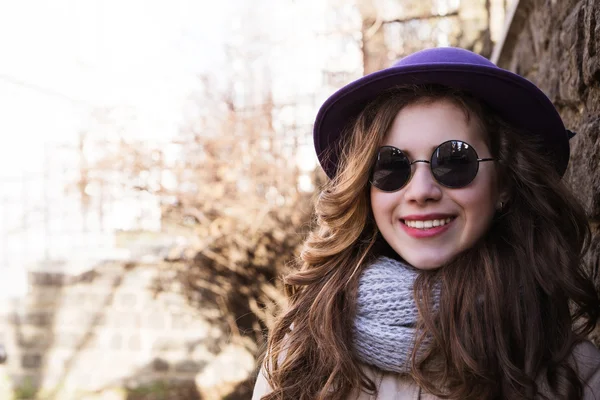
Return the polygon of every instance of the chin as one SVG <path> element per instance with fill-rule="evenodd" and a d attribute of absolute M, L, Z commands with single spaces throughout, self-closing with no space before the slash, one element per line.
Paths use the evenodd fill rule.
<path fill-rule="evenodd" d="M 432 270 L 437 269 L 441 267 L 451 259 L 448 257 L 438 257 L 440 258 L 432 257 L 405 257 L 401 255 L 404 260 L 408 263 L 415 268 L 422 270 Z"/>
<path fill-rule="evenodd" d="M 413 264 L 411 263 L 412 266 L 417 269 L 422 270 L 434 270 L 439 268 L 444 264 L 442 263 L 417 263 Z"/>

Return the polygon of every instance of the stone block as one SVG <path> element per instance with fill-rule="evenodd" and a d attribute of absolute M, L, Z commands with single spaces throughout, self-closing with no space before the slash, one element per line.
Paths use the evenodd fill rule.
<path fill-rule="evenodd" d="M 23 374 L 10 374 L 10 379 L 14 388 L 29 388 L 27 389 L 39 388 L 41 383 L 41 377 L 39 374 L 31 373 L 25 373 Z"/>
<path fill-rule="evenodd" d="M 0 365 L 6 363 L 8 359 L 8 354 L 6 348 L 3 344 L 0 344 Z"/>
<path fill-rule="evenodd" d="M 532 43 L 533 54 L 539 62 L 544 60 L 539 58 L 547 51 L 549 43 L 549 37 L 551 36 L 552 32 L 556 30 L 550 18 L 549 19 L 545 8 L 540 8 L 536 7 L 531 9 L 526 17 L 527 21 L 527 27 L 528 35 L 531 37 Z M 522 32 L 523 35 L 526 32 Z"/>
<path fill-rule="evenodd" d="M 110 312 L 106 317 L 110 322 L 111 326 L 122 329 L 139 329 L 141 325 L 140 320 L 141 319 L 139 314 L 134 312 Z"/>
<path fill-rule="evenodd" d="M 592 229 L 592 238 L 589 250 L 584 259 L 584 262 L 589 271 L 596 271 L 596 287 L 600 286 L 600 273 L 599 275 L 600 267 L 600 228 L 597 227 Z M 597 330 L 597 339 L 600 339 L 600 325 L 598 325 Z M 595 344 L 600 345 L 600 341 Z"/>
<path fill-rule="evenodd" d="M 73 353 L 72 349 L 67 350 L 55 348 L 51 351 L 44 353 L 46 371 L 49 373 L 51 372 L 55 374 L 62 374 L 66 365 L 73 357 Z"/>
<path fill-rule="evenodd" d="M 171 337 L 160 337 L 155 339 L 152 345 L 152 352 L 156 353 L 157 352 L 161 353 L 163 352 L 167 352 L 179 349 L 182 347 L 181 341 L 172 339 Z"/>
<path fill-rule="evenodd" d="M 61 304 L 64 293 L 63 288 L 58 287 L 43 286 L 45 287 L 37 287 L 31 291 L 30 295 L 25 298 L 25 305 L 29 308 L 39 307 L 52 308 L 58 307 Z"/>
<path fill-rule="evenodd" d="M 26 353 L 21 356 L 21 364 L 22 368 L 27 369 L 38 369 L 41 367 L 42 361 L 42 355 L 37 353 Z"/>
<path fill-rule="evenodd" d="M 47 327 L 51 325 L 54 319 L 54 313 L 47 311 L 27 311 L 29 312 L 18 313 L 14 313 L 10 314 L 9 319 L 9 323 L 16 325 L 27 325 L 39 327 Z"/>
<path fill-rule="evenodd" d="M 152 313 L 150 314 L 146 314 L 142 316 L 142 328 L 148 328 L 146 329 L 161 331 L 166 329 L 168 323 L 169 317 L 164 313 Z"/>
<path fill-rule="evenodd" d="M 583 5 L 585 2 L 585 0 L 552 0 L 552 6 L 548 8 L 548 0 L 537 0 L 536 9 L 542 10 L 546 18 L 549 22 L 550 29 L 565 20 L 572 10 Z"/>
<path fill-rule="evenodd" d="M 558 46 L 552 49 L 556 56 L 549 59 L 544 60 L 552 66 L 557 60 L 559 64 L 554 66 L 559 72 L 559 93 L 561 102 L 576 104 L 581 102 L 581 94 L 585 88 L 582 76 L 581 66 L 582 66 L 584 35 L 583 28 L 585 11 L 582 3 L 579 3 L 566 18 L 561 25 L 559 29 L 559 37 Z M 545 80 L 552 77 L 544 77 Z"/>
<path fill-rule="evenodd" d="M 167 372 L 170 368 L 170 367 L 169 363 L 165 360 L 161 358 L 154 358 L 151 364 L 153 371 L 158 372 Z"/>
<path fill-rule="evenodd" d="M 594 220 L 600 219 L 600 121 L 600 117 L 588 115 L 581 124 L 580 131 L 576 137 L 571 140 L 571 158 L 568 170 L 565 179 L 583 204 L 589 216 Z"/>
<path fill-rule="evenodd" d="M 17 345 L 24 350 L 41 349 L 47 348 L 52 345 L 53 341 L 53 337 L 50 331 L 35 330 L 35 331 L 29 330 L 20 332 L 17 336 Z"/>
<path fill-rule="evenodd" d="M 79 313 L 77 322 L 76 323 L 77 326 L 83 329 L 89 329 L 96 324 L 98 319 L 103 315 L 101 311 L 91 312 L 83 311 Z"/>
<path fill-rule="evenodd" d="M 63 273 L 34 271 L 28 274 L 28 279 L 29 283 L 33 286 L 49 286 L 60 287 L 64 286 L 67 282 L 68 276 Z"/>
<path fill-rule="evenodd" d="M 171 319 L 171 328 L 175 330 L 186 330 L 191 327 L 194 321 L 192 316 L 188 314 L 184 313 L 172 313 L 170 317 Z"/>
<path fill-rule="evenodd" d="M 583 60 L 583 77 L 586 85 L 592 85 L 596 82 L 600 81 L 600 8 L 595 0 L 587 0 L 586 2 L 584 22 L 582 26 L 584 33 Z"/>
<path fill-rule="evenodd" d="M 97 319 L 102 314 L 99 312 L 90 312 L 74 306 L 70 306 L 69 308 L 64 308 L 59 311 L 55 317 L 57 326 L 77 327 L 78 328 L 86 329 L 95 324 Z"/>
<path fill-rule="evenodd" d="M 95 317 L 93 321 L 94 326 L 98 327 L 102 327 L 106 326 L 107 322 L 107 317 L 105 311 L 100 312 L 96 313 Z"/>
<path fill-rule="evenodd" d="M 175 372 L 185 374 L 193 374 L 201 372 L 207 364 L 206 362 L 197 362 L 193 360 L 183 360 L 176 363 L 174 367 Z"/>
<path fill-rule="evenodd" d="M 86 294 L 84 300 L 85 306 L 91 309 L 98 309 L 103 307 L 110 306 L 111 302 L 111 298 L 110 293 L 90 292 Z"/>
<path fill-rule="evenodd" d="M 120 286 L 123 280 L 122 276 L 99 275 L 94 281 L 94 287 L 98 289 L 106 290 L 108 291 Z"/>
<path fill-rule="evenodd" d="M 63 332 L 65 331 L 57 333 L 54 340 L 56 346 L 59 348 L 70 349 L 74 348 L 78 346 L 82 340 L 83 336 L 81 333 L 69 332 Z"/>
<path fill-rule="evenodd" d="M 111 350 L 121 350 L 123 347 L 123 337 L 121 334 L 116 333 L 115 335 L 114 333 L 110 339 L 109 344 Z"/>
<path fill-rule="evenodd" d="M 137 351 L 141 350 L 142 346 L 141 343 L 141 339 L 140 335 L 136 334 L 129 337 L 127 341 L 127 349 L 130 351 Z"/>
<path fill-rule="evenodd" d="M 136 294 L 131 292 L 127 292 L 125 293 L 121 293 L 116 296 L 116 300 L 115 302 L 118 307 L 127 309 L 131 309 L 135 307 L 138 303 Z"/>
<path fill-rule="evenodd" d="M 529 29 L 524 29 L 517 44 L 514 49 L 513 63 L 511 66 L 517 73 L 528 76 L 528 78 L 532 79 L 531 74 L 536 70 L 536 66 L 538 59 L 536 56 L 532 37 Z"/>
<path fill-rule="evenodd" d="M 72 290 L 65 290 L 61 297 L 61 302 L 60 302 L 63 307 L 78 306 L 83 304 L 85 299 L 85 293 L 78 291 Z"/>

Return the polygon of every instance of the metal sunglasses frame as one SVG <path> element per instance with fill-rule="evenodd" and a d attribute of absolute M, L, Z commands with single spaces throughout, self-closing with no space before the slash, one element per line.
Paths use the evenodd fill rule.
<path fill-rule="evenodd" d="M 384 190 L 379 188 L 373 184 L 373 178 L 369 180 L 370 184 L 383 192 L 392 193 L 402 189 L 409 183 L 413 176 L 413 172 L 412 165 L 420 162 L 429 164 L 432 176 L 436 182 L 445 187 L 453 189 L 457 189 L 466 187 L 474 180 L 478 173 L 479 169 L 479 162 L 495 161 L 495 158 L 479 158 L 477 151 L 472 145 L 467 142 L 460 140 L 453 139 L 442 142 L 433 151 L 430 160 L 417 159 L 411 162 L 405 152 L 396 147 L 388 145 L 380 147 L 377 154 L 379 158 L 379 152 L 384 148 L 391 148 L 400 152 L 409 160 L 410 174 L 406 182 L 396 189 L 392 190 Z M 476 159 L 473 161 L 477 163 L 477 168 L 471 180 L 465 184 L 460 186 L 450 186 L 440 182 L 435 175 L 431 166 L 434 155 L 438 151 L 440 147 L 447 143 L 451 143 L 452 142 L 459 142 L 470 147 L 476 155 Z M 374 171 L 370 173 L 372 178 Z"/>

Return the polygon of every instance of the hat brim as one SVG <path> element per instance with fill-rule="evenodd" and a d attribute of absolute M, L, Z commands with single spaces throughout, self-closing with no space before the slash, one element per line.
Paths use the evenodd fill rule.
<path fill-rule="evenodd" d="M 320 163 L 327 175 L 331 178 L 335 176 L 339 155 L 339 139 L 346 126 L 354 121 L 364 107 L 385 90 L 404 84 L 439 84 L 467 91 L 488 105 L 504 119 L 511 124 L 541 137 L 554 162 L 556 171 L 562 176 L 566 170 L 569 159 L 569 140 L 562 120 L 552 103 L 544 93 L 528 80 L 516 74 L 499 68 L 469 64 L 439 64 L 413 65 L 385 69 L 365 76 L 343 87 L 326 100 L 318 112 L 314 127 L 314 144 Z"/>

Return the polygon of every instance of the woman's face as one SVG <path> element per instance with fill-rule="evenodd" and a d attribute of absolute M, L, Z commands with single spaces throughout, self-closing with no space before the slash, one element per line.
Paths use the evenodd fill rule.
<path fill-rule="evenodd" d="M 372 186 L 370 191 L 372 210 L 378 227 L 385 240 L 406 262 L 419 269 L 435 269 L 446 263 L 463 251 L 473 246 L 487 231 L 500 201 L 494 162 L 481 162 L 476 178 L 464 188 L 452 189 L 442 186 L 433 177 L 428 163 L 413 163 L 411 180 L 401 189 L 393 193 L 383 192 Z M 480 158 L 491 157 L 484 135 L 475 117 L 467 118 L 464 110 L 448 100 L 437 100 L 430 103 L 417 103 L 404 107 L 396 116 L 383 144 L 399 148 L 408 155 L 410 160 L 430 160 L 433 150 L 443 142 L 454 139 L 464 141 L 473 146 Z M 430 224 L 439 225 L 451 218 L 443 227 L 422 228 Z"/>

